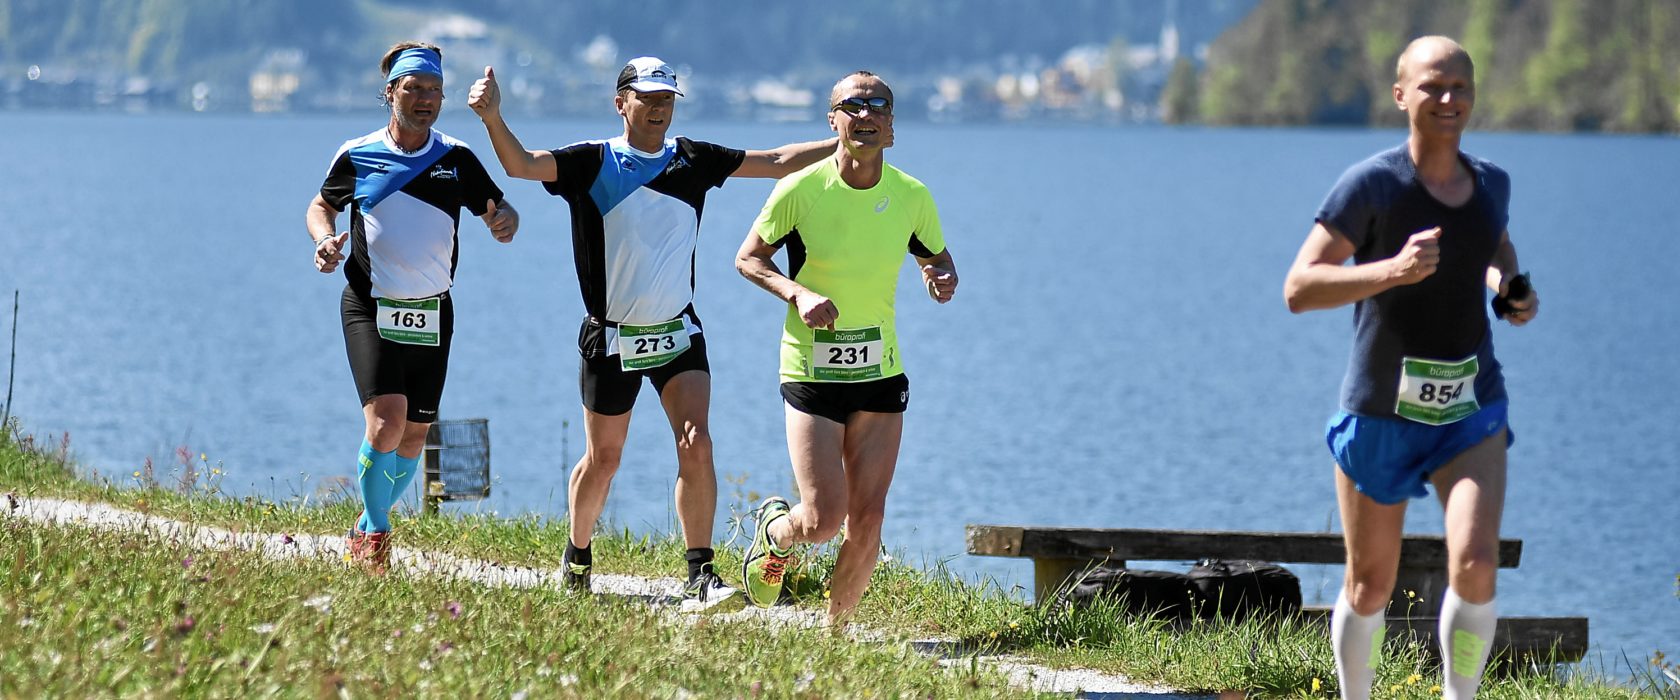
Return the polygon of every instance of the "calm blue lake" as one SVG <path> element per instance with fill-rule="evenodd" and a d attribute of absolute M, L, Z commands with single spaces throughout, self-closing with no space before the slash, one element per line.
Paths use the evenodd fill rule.
<path fill-rule="evenodd" d="M 890 159 L 933 189 L 963 282 L 953 304 L 928 302 L 907 269 L 898 322 L 914 393 L 884 536 L 908 558 L 1030 587 L 1030 563 L 963 556 L 965 523 L 1209 529 L 1336 531 L 1332 468 L 1321 431 L 1334 407 L 1351 336 L 1351 309 L 1292 316 L 1281 301 L 1281 281 L 1324 193 L 1346 165 L 1404 139 L 1397 131 L 1130 129 L 1042 125 L 938 125 L 904 122 Z M 227 491 L 287 498 L 349 474 L 363 425 L 342 347 L 337 309 L 342 276 L 314 272 L 302 216 L 338 144 L 382 125 L 379 111 L 349 118 L 2 113 L 0 291 L 21 290 L 14 411 L 34 433 L 69 434 L 76 459 L 107 474 L 127 475 L 147 458 L 170 465 L 179 445 L 224 465 Z M 1511 233 L 1545 303 L 1534 325 L 1496 329 L 1515 433 L 1504 535 L 1525 540 L 1522 568 L 1501 574 L 1501 611 L 1510 615 L 1588 615 L 1600 659 L 1680 652 L 1680 456 L 1671 442 L 1680 431 L 1680 320 L 1672 309 L 1680 242 L 1680 138 L 1474 133 L 1465 148 L 1504 165 L 1514 176 Z M 455 349 L 442 415 L 490 419 L 496 483 L 492 499 L 460 507 L 561 516 L 567 471 L 582 449 L 575 338 L 582 309 L 573 273 L 566 205 L 534 183 L 501 180 L 525 219 L 516 242 L 500 246 L 471 218 L 462 224 Z M 775 372 L 782 305 L 735 275 L 732 256 L 771 187 L 768 181 L 736 180 L 709 198 L 696 268 L 714 375 L 713 430 L 725 517 L 753 494 L 792 493 Z M 647 389 L 606 514 L 617 526 L 673 531 L 674 458 L 668 426 Z M 681 134 L 743 148 L 825 137 L 822 124 L 746 125 L 679 121 Z M 527 146 L 543 148 L 616 133 L 619 128 L 604 105 L 601 121 L 512 120 Z M 476 118 L 454 110 L 439 125 L 495 161 Z M 1302 569 L 1308 602 L 1333 602 L 1340 570 Z M 1441 532 L 1439 505 L 1414 501 L 1407 525 L 1417 533 Z"/>

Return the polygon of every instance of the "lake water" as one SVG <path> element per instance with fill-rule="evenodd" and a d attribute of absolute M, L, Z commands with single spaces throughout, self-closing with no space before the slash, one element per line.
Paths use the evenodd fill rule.
<path fill-rule="evenodd" d="M 911 558 L 1030 587 L 1029 562 L 963 556 L 965 523 L 1321 531 L 1339 529 L 1322 424 L 1334 409 L 1351 334 L 1351 309 L 1292 316 L 1281 301 L 1281 281 L 1324 193 L 1346 165 L 1404 139 L 1395 131 L 1128 129 L 1034 125 L 948 126 L 905 122 L 890 159 L 933 189 L 963 282 L 953 304 L 929 303 L 907 269 L 898 322 L 914 393 L 885 530 L 887 545 Z M 302 216 L 338 143 L 382 124 L 374 109 L 354 117 L 133 116 L 2 112 L 0 291 L 21 290 L 14 411 L 34 433 L 70 435 L 76 459 L 107 474 L 126 475 L 148 457 L 167 466 L 179 445 L 224 465 L 227 491 L 285 498 L 350 473 L 362 425 L 340 338 L 337 301 L 343 278 L 314 272 Z M 1504 535 L 1525 540 L 1522 567 L 1501 574 L 1501 611 L 1511 615 L 1589 615 L 1596 654 L 1605 662 L 1680 649 L 1680 458 L 1671 442 L 1680 431 L 1680 336 L 1672 265 L 1680 256 L 1680 139 L 1655 137 L 1472 134 L 1465 146 L 1513 173 L 1512 235 L 1545 303 L 1531 327 L 1497 326 L 1497 348 L 1506 367 L 1515 435 Z M 470 216 L 462 225 L 455 348 L 442 416 L 490 418 L 496 493 L 470 508 L 561 516 L 566 471 L 582 449 L 575 335 L 582 309 L 572 267 L 566 206 L 534 184 L 501 180 L 524 219 L 515 243 L 498 246 Z M 736 180 L 709 198 L 696 267 L 714 377 L 713 431 L 725 513 L 750 493 L 791 493 L 775 369 L 782 305 L 735 275 L 732 255 L 771 187 L 768 181 Z M 644 391 L 606 516 L 633 531 L 675 530 L 671 493 L 675 468 L 669 431 L 650 390 Z M 750 125 L 688 122 L 680 133 L 735 146 L 763 148 L 826 136 L 821 124 Z M 550 147 L 618 131 L 607 110 L 602 121 L 513 120 L 528 147 Z M 494 160 L 476 118 L 455 110 L 439 125 Z M 1333 602 L 1340 570 L 1301 569 L 1308 602 Z M 1432 500 L 1413 502 L 1409 530 L 1440 533 L 1440 509 Z"/>

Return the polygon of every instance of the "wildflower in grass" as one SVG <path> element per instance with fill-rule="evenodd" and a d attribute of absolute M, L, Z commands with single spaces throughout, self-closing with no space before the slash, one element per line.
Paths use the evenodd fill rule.
<path fill-rule="evenodd" d="M 273 623 L 260 623 L 249 628 L 252 632 L 263 635 L 271 634 L 276 629 L 276 625 Z"/>
<path fill-rule="evenodd" d="M 290 545 L 294 544 L 295 540 L 293 536 L 288 533 L 283 533 L 281 536 L 281 540 L 283 544 Z"/>
<path fill-rule="evenodd" d="M 462 613 L 462 607 L 460 603 L 456 601 L 450 601 L 445 605 L 445 609 L 452 619 L 458 619 Z"/>
<path fill-rule="evenodd" d="M 303 605 L 314 608 L 324 615 L 329 613 L 332 596 L 323 594 L 311 598 L 303 601 Z"/>
<path fill-rule="evenodd" d="M 187 556 L 181 562 L 183 569 L 190 569 L 192 566 L 194 561 L 191 556 Z"/>
<path fill-rule="evenodd" d="M 179 635 L 185 635 L 191 632 L 196 627 L 196 621 L 192 616 L 188 615 L 178 621 L 175 626 L 175 632 Z"/>
<path fill-rule="evenodd" d="M 1317 677 L 1313 677 L 1311 680 L 1311 692 L 1315 694 L 1321 692 L 1323 685 L 1321 679 Z"/>
<path fill-rule="evenodd" d="M 1439 695 L 1442 691 L 1441 686 L 1437 685 L 1432 685 L 1429 689 L 1429 693 L 1433 695 Z"/>
<path fill-rule="evenodd" d="M 1019 624 L 1014 621 L 1010 621 L 1008 625 L 1010 629 L 1015 630 L 1019 628 Z"/>
<path fill-rule="evenodd" d="M 1419 674 L 1413 673 L 1405 681 L 1407 685 L 1414 685 L 1421 681 L 1421 677 Z"/>

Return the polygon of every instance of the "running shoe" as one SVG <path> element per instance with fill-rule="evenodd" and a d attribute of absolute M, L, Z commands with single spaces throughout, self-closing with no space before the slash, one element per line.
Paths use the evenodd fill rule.
<path fill-rule="evenodd" d="M 562 558 L 562 584 L 564 589 L 574 592 L 591 593 L 591 564 L 578 563 L 574 561 L 575 547 L 568 541 L 567 545 Z"/>
<path fill-rule="evenodd" d="M 390 554 L 389 532 L 365 532 L 353 526 L 347 535 L 347 543 L 351 563 L 365 568 L 374 574 L 384 574 L 389 570 Z"/>
<path fill-rule="evenodd" d="M 591 591 L 591 585 L 590 581 L 591 571 L 591 565 L 578 564 L 570 561 L 563 563 L 562 578 L 563 586 L 568 590 L 576 592 L 587 593 Z"/>
<path fill-rule="evenodd" d="M 688 581 L 684 588 L 681 607 L 684 612 L 696 612 L 709 609 L 728 602 L 735 597 L 737 590 L 725 584 L 708 563 L 694 578 Z"/>
<path fill-rule="evenodd" d="M 390 567 L 391 550 L 390 537 L 392 532 L 370 532 L 365 534 L 365 538 L 369 551 L 369 569 L 374 573 L 380 575 L 387 573 Z"/>
<path fill-rule="evenodd" d="M 743 563 L 742 579 L 749 601 L 760 607 L 769 607 L 775 604 L 781 596 L 785 575 L 794 564 L 791 551 L 777 551 L 771 546 L 768 528 L 773 521 L 786 515 L 791 510 L 786 500 L 779 497 L 770 497 L 763 502 L 756 511 L 755 535 Z"/>

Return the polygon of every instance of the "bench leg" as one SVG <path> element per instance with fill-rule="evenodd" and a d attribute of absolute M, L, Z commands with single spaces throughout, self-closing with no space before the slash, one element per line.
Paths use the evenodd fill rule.
<path fill-rule="evenodd" d="M 1087 559 L 1063 558 L 1034 558 L 1034 583 L 1035 603 L 1045 603 L 1055 599 L 1057 591 L 1067 585 L 1072 578 L 1082 573 L 1097 562 Z M 1116 567 L 1125 567 L 1125 561 L 1109 560 L 1104 564 Z"/>

